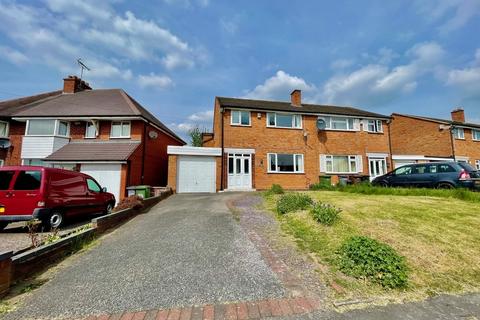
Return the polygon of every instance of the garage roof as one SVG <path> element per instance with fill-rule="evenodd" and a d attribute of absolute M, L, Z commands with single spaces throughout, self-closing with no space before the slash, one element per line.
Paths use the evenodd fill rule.
<path fill-rule="evenodd" d="M 137 148 L 140 144 L 140 141 L 110 141 L 88 142 L 78 141 L 80 142 L 71 142 L 53 153 L 44 160 L 49 161 L 60 161 L 64 162 L 69 161 L 73 162 L 84 161 L 126 161 Z"/>

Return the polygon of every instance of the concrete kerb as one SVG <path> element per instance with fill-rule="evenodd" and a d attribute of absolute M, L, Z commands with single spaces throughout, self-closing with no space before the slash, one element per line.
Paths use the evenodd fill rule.
<path fill-rule="evenodd" d="M 172 194 L 171 190 L 167 190 L 158 196 L 144 200 L 144 206 L 141 210 L 127 209 L 123 210 L 98 218 L 92 219 L 92 227 L 81 231 L 76 232 L 52 243 L 41 246 L 16 255 L 11 252 L 0 253 L 0 297 L 6 295 L 9 291 L 11 285 L 16 282 L 30 276 L 43 270 L 62 259 L 65 255 L 73 252 L 84 244 L 127 221 L 140 213 L 148 211 L 151 207 Z"/>

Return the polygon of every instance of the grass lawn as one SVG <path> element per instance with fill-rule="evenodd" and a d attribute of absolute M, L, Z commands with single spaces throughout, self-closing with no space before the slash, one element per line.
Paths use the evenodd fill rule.
<path fill-rule="evenodd" d="M 390 299 L 414 299 L 441 293 L 454 293 L 480 291 L 480 203 L 452 198 L 413 196 L 381 195 L 371 195 L 334 191 L 309 191 L 308 193 L 313 199 L 332 204 L 342 209 L 341 218 L 336 224 L 330 227 L 321 225 L 313 220 L 308 211 L 303 211 L 276 216 L 281 222 L 282 228 L 294 237 L 301 248 L 317 257 L 320 263 L 326 266 L 320 273 L 327 283 L 338 283 L 346 292 L 335 294 L 344 298 L 375 297 Z M 355 235 L 365 235 L 388 244 L 406 259 L 409 269 L 409 286 L 405 289 L 389 290 L 365 281 L 346 276 L 337 269 L 338 258 L 336 252 L 344 240 Z M 274 212 L 277 196 L 265 196 L 265 206 Z"/>

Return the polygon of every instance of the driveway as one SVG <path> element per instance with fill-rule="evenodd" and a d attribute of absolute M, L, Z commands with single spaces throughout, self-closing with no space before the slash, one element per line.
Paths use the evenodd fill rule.
<path fill-rule="evenodd" d="M 16 311 L 7 315 L 6 319 L 41 319 L 53 317 L 76 317 L 96 314 L 165 308 L 234 301 L 250 301 L 284 296 L 284 289 L 277 277 L 266 264 L 257 250 L 228 209 L 226 203 L 235 194 L 219 194 L 215 195 L 175 195 L 162 202 L 145 214 L 138 216 L 112 233 L 102 238 L 100 244 L 77 257 L 72 258 L 71 264 L 60 269 L 52 280 L 30 294 Z"/>

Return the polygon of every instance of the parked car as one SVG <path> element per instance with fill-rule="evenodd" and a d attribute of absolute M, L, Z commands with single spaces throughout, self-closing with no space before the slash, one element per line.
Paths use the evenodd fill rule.
<path fill-rule="evenodd" d="M 388 187 L 390 186 L 397 187 L 413 187 L 436 188 L 442 188 L 447 189 L 460 187 L 472 189 L 480 185 L 480 175 L 477 170 L 467 163 L 459 162 L 433 162 L 431 163 L 421 163 L 402 166 L 382 176 L 375 178 L 372 182 L 373 185 Z"/>
<path fill-rule="evenodd" d="M 64 224 L 66 218 L 84 216 L 96 213 L 109 213 L 115 205 L 115 198 L 113 194 L 106 192 L 95 179 L 88 175 L 68 170 L 31 166 L 0 167 L 0 230 L 4 229 L 10 222 L 21 221 L 27 221 L 38 218 L 46 228 L 57 228 Z"/>

